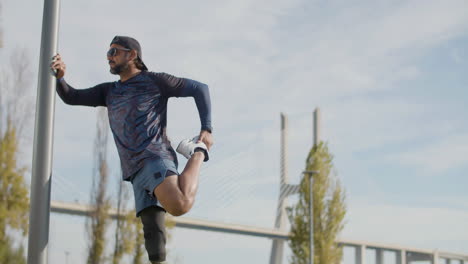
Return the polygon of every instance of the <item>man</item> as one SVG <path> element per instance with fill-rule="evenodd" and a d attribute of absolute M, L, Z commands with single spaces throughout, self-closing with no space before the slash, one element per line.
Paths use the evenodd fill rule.
<path fill-rule="evenodd" d="M 131 182 L 133 186 L 137 216 L 142 220 L 146 249 L 151 263 L 159 263 L 165 261 L 166 256 L 165 245 L 166 241 L 164 221 L 165 211 L 177 217 L 188 212 L 193 205 L 197 190 L 199 173 L 202 162 L 209 159 L 208 151 L 213 143 L 211 120 L 211 107 L 208 86 L 193 80 L 175 77 L 169 74 L 149 72 L 142 59 L 142 52 L 139 42 L 130 37 L 117 36 L 112 40 L 107 56 L 111 73 L 121 76 L 119 81 L 103 83 L 87 89 L 74 89 L 64 79 L 66 67 L 60 55 L 54 56 L 51 66 L 57 76 L 57 92 L 64 102 L 71 105 L 98 106 L 105 106 L 108 110 L 109 122 L 119 154 L 124 180 Z M 194 97 L 201 122 L 201 130 L 198 136 L 192 139 L 183 140 L 177 148 L 177 152 L 189 159 L 183 171 L 179 174 L 177 170 L 177 158 L 166 134 L 167 112 L 167 102 L 170 97 Z"/>

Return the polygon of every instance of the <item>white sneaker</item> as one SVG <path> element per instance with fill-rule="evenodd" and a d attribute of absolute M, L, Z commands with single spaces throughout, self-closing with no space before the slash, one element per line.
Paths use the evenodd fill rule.
<path fill-rule="evenodd" d="M 177 152 L 181 154 L 188 159 L 194 154 L 197 149 L 202 149 L 204 153 L 205 157 L 204 160 L 205 162 L 209 160 L 208 150 L 206 145 L 202 142 L 197 143 L 198 139 L 198 135 L 195 138 L 182 140 L 179 144 L 176 150 Z"/>

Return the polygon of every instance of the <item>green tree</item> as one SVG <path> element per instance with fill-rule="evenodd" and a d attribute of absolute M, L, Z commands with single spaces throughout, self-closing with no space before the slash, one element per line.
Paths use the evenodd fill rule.
<path fill-rule="evenodd" d="M 28 211 L 29 207 L 28 190 L 24 180 L 24 175 L 26 171 L 26 167 L 19 167 L 17 163 L 18 143 L 15 129 L 10 121 L 7 121 L 6 131 L 1 134 L 0 141 L 0 263 L 25 263 L 24 254 L 22 247 L 18 249 L 13 248 L 11 239 L 7 231 L 12 229 L 20 231 L 23 236 L 27 235 L 28 227 Z"/>
<path fill-rule="evenodd" d="M 344 192 L 338 180 L 333 173 L 333 157 L 330 153 L 327 145 L 322 142 L 312 148 L 306 160 L 306 171 L 317 171 L 320 173 L 315 174 L 313 180 L 313 205 L 314 263 L 322 264 L 339 264 L 342 258 L 342 249 L 336 241 L 337 237 L 344 226 L 344 218 L 346 213 L 345 198 Z M 299 200 L 296 205 L 287 209 L 291 225 L 291 231 L 289 239 L 289 243 L 292 253 L 290 260 L 292 264 L 305 264 L 309 263 L 310 249 L 309 251 L 310 243 L 309 206 L 310 202 L 309 193 L 309 177 L 306 175 L 300 182 Z"/>
<path fill-rule="evenodd" d="M 30 106 L 34 104 L 34 98 L 32 95 L 31 75 L 33 74 L 30 67 L 31 64 L 27 49 L 15 48 L 10 56 L 9 64 L 3 65 L 0 74 L 0 130 L 4 132 L 6 128 L 7 123 L 11 121 L 11 127 L 14 127 L 19 146 L 24 146 L 30 150 L 32 140 L 32 127 L 35 108 Z M 21 147 L 18 147 L 19 155 Z"/>
<path fill-rule="evenodd" d="M 128 189 L 123 181 L 119 181 L 119 185 L 117 205 L 117 213 L 119 216 L 116 221 L 115 243 L 114 252 L 112 258 L 112 264 L 119 264 L 123 256 L 127 254 L 131 253 L 135 246 L 134 231 L 134 221 L 135 215 L 134 211 L 129 212 L 126 209 L 126 201 L 128 201 L 129 195 Z"/>
<path fill-rule="evenodd" d="M 21 246 L 18 248 L 13 248 L 12 245 L 13 244 L 10 238 L 8 237 L 4 240 L 0 241 L 0 263 L 9 263 L 22 264 L 26 264 L 26 260 L 24 256 L 25 255 L 24 250 L 25 249 Z"/>
<path fill-rule="evenodd" d="M 88 232 L 90 241 L 87 263 L 90 264 L 96 264 L 103 263 L 106 243 L 105 238 L 106 233 L 109 222 L 109 217 L 110 201 L 107 195 L 106 190 L 108 178 L 107 151 L 108 125 L 106 111 L 104 108 L 98 108 L 97 129 L 94 147 L 95 167 L 93 178 L 93 186 L 91 192 L 91 204 L 94 210 L 88 218 L 86 223 L 88 228 Z"/>
<path fill-rule="evenodd" d="M 144 248 L 144 242 L 143 226 L 139 218 L 134 218 L 134 222 L 135 240 L 136 245 L 135 246 L 134 251 L 133 264 L 143 264 L 144 262 L 145 249 Z"/>
<path fill-rule="evenodd" d="M 11 57 L 11 64 L 0 72 L 0 263 L 26 263 L 24 250 L 20 242 L 19 247 L 14 246 L 15 242 L 11 236 L 13 232 L 17 232 L 24 237 L 28 231 L 28 223 L 29 201 L 28 189 L 24 178 L 27 168 L 18 164 L 18 160 L 20 156 L 20 147 L 21 131 L 24 126 L 27 126 L 27 116 L 31 114 L 31 107 L 25 109 L 21 109 L 23 105 L 31 102 L 25 97 L 30 87 L 28 79 L 24 77 L 29 73 L 29 61 L 25 51 L 17 49 Z M 3 47 L 2 1 L 0 0 L 0 48 Z"/>

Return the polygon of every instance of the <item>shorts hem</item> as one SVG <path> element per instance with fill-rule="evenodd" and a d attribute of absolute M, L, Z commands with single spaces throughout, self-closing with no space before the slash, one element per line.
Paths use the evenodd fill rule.
<path fill-rule="evenodd" d="M 173 162 L 169 160 L 157 160 L 159 161 L 152 162 L 145 165 L 132 180 L 132 182 L 135 200 L 135 207 L 136 215 L 138 216 L 140 212 L 146 208 L 153 206 L 157 206 L 163 209 L 165 209 L 154 194 L 154 190 L 166 179 L 164 178 L 174 175 L 179 175 L 177 168 Z"/>

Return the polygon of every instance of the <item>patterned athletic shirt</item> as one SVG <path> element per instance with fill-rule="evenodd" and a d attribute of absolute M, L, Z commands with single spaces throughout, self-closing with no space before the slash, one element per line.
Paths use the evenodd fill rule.
<path fill-rule="evenodd" d="M 87 89 L 75 89 L 66 83 L 63 78 L 57 81 L 57 92 L 65 104 L 91 106 L 107 106 L 109 122 L 118 151 L 121 163 L 123 179 L 129 181 L 144 166 L 145 162 L 161 159 L 168 159 L 177 163 L 175 152 L 166 136 L 167 114 L 167 105 L 169 97 L 194 97 L 201 121 L 201 129 L 211 131 L 211 107 L 209 91 L 207 85 L 190 79 L 180 78 L 164 73 L 157 73 L 144 71 L 124 82 L 119 81 L 103 83 Z"/>

